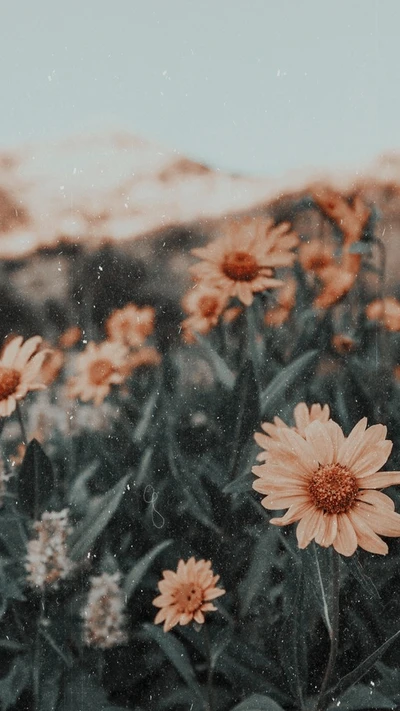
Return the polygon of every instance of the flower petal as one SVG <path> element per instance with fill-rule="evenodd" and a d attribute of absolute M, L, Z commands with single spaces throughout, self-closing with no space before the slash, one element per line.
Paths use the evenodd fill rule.
<path fill-rule="evenodd" d="M 347 557 L 353 555 L 357 547 L 358 543 L 356 534 L 354 528 L 347 515 L 345 513 L 337 515 L 337 535 L 333 542 L 334 549 L 339 553 Z"/>

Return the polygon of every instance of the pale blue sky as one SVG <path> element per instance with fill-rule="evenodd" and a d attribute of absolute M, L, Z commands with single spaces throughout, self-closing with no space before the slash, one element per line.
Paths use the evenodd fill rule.
<path fill-rule="evenodd" d="M 400 19 L 400 0 L 214 0 L 13 0 L 2 7 L 0 42 L 2 57 L 0 65 L 1 114 L 0 145 L 4 147 L 44 138 L 53 139 L 85 130 L 93 131 L 106 126 L 125 128 L 222 169 L 276 175 L 307 166 L 361 166 L 380 152 L 400 146 L 399 95 L 400 45 L 398 38 Z"/>

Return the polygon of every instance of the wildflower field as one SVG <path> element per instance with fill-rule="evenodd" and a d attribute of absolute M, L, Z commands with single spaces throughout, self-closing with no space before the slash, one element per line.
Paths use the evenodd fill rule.
<path fill-rule="evenodd" d="M 400 708 L 400 513 L 400 303 L 385 282 L 386 264 L 377 210 L 357 193 L 343 195 L 320 185 L 293 203 L 284 219 L 276 215 L 226 218 L 204 246 L 191 249 L 190 288 L 180 297 L 178 325 L 169 324 L 163 308 L 134 299 L 141 285 L 132 280 L 129 301 L 116 308 L 106 300 L 101 306 L 105 319 L 93 319 L 95 304 L 88 299 L 59 330 L 43 321 L 41 333 L 28 325 L 23 333 L 11 328 L 0 354 L 0 708 L 6 711 L 308 711 Z"/>

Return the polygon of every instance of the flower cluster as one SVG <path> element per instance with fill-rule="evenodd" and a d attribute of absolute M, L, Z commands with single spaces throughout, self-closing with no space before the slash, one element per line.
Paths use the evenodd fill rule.
<path fill-rule="evenodd" d="M 124 595 L 119 586 L 120 574 L 116 572 L 112 575 L 105 573 L 90 578 L 91 587 L 88 596 L 87 603 L 81 613 L 84 623 L 84 640 L 87 645 L 103 649 L 107 649 L 127 643 L 127 637 L 124 627 L 125 623 L 124 606 Z"/>
<path fill-rule="evenodd" d="M 25 567 L 27 574 L 27 581 L 31 587 L 44 591 L 48 587 L 55 589 L 59 586 L 59 582 L 67 577 L 72 569 L 72 562 L 68 559 L 67 538 L 70 531 L 68 519 L 68 509 L 64 509 L 58 512 L 52 511 L 43 513 L 40 521 L 36 521 L 33 526 L 37 535 L 28 542 Z"/>

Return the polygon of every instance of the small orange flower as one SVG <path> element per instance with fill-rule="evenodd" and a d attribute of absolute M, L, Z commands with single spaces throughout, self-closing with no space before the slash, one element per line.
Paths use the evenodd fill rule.
<path fill-rule="evenodd" d="M 304 270 L 307 271 L 317 273 L 334 263 L 334 250 L 332 246 L 315 239 L 309 242 L 303 242 L 299 249 L 299 261 Z"/>
<path fill-rule="evenodd" d="M 376 490 L 400 483 L 400 472 L 379 472 L 389 457 L 393 443 L 386 440 L 387 428 L 379 424 L 366 429 L 367 421 L 364 417 L 346 438 L 339 425 L 333 421 L 323 422 L 316 420 L 305 427 L 304 436 L 283 426 L 277 429 L 275 440 L 271 436 L 268 446 L 268 456 L 264 464 L 253 467 L 253 473 L 260 478 L 252 485 L 255 490 L 267 496 L 261 501 L 264 507 L 271 510 L 289 509 L 283 517 L 270 519 L 272 524 L 282 526 L 299 521 L 296 532 L 299 547 L 303 549 L 314 539 L 316 543 L 324 547 L 333 546 L 337 552 L 345 556 L 352 556 L 358 546 L 370 552 L 385 555 L 388 551 L 387 545 L 379 536 L 400 536 L 400 515 L 394 512 L 394 503 L 388 496 Z"/>
<path fill-rule="evenodd" d="M 332 339 L 332 346 L 339 354 L 343 355 L 349 353 L 353 351 L 356 345 L 355 340 L 350 336 L 346 334 L 335 334 Z"/>
<path fill-rule="evenodd" d="M 395 332 L 400 332 L 400 302 L 396 299 L 392 297 L 387 297 L 381 300 L 375 300 L 368 305 L 366 309 L 366 315 L 369 320 L 381 322 L 388 331 Z"/>
<path fill-rule="evenodd" d="M 58 340 L 58 344 L 60 348 L 65 349 L 69 349 L 73 347 L 78 343 L 82 336 L 82 329 L 78 326 L 72 326 L 67 328 L 65 332 L 61 334 Z"/>
<path fill-rule="evenodd" d="M 203 260 L 189 269 L 196 279 L 221 289 L 228 297 L 236 297 L 247 306 L 251 305 L 254 293 L 281 286 L 283 282 L 276 279 L 274 275 L 275 268 L 291 266 L 296 256 L 290 251 L 298 244 L 298 237 L 291 231 L 289 223 L 282 223 L 274 227 L 272 221 L 259 218 L 241 223 L 231 221 L 226 224 L 223 235 L 206 247 L 192 250 L 193 254 Z"/>
<path fill-rule="evenodd" d="M 318 276 L 323 283 L 323 289 L 314 301 L 315 308 L 326 309 L 335 304 L 349 292 L 353 285 L 359 270 L 351 271 L 346 270 L 346 262 L 341 265 L 333 264 L 320 271 Z M 358 255 L 349 255 L 354 256 L 358 257 Z"/>
<path fill-rule="evenodd" d="M 191 315 L 182 322 L 182 326 L 185 335 L 190 340 L 194 340 L 193 331 L 203 335 L 207 333 L 215 326 L 227 303 L 228 298 L 224 292 L 217 288 L 211 287 L 203 283 L 198 283 L 186 293 L 182 301 L 182 305 L 184 310 Z"/>
<path fill-rule="evenodd" d="M 279 291 L 277 297 L 277 306 L 267 311 L 264 317 L 264 321 L 266 325 L 278 327 L 284 323 L 288 318 L 292 309 L 296 302 L 296 281 L 293 279 L 288 279 L 283 287 Z"/>
<path fill-rule="evenodd" d="M 305 437 L 305 429 L 310 423 L 318 420 L 322 422 L 328 422 L 330 415 L 330 410 L 328 405 L 313 404 L 309 409 L 305 403 L 301 402 L 296 405 L 293 413 L 295 425 L 292 429 L 297 432 L 300 436 Z M 265 451 L 258 454 L 257 461 L 266 461 L 271 438 L 275 440 L 279 439 L 279 429 L 284 428 L 288 429 L 288 426 L 280 417 L 274 416 L 274 423 L 265 422 L 260 425 L 266 434 L 258 433 L 254 433 L 254 438 L 258 445 L 264 449 Z"/>
<path fill-rule="evenodd" d="M 122 383 L 126 376 L 123 370 L 127 362 L 128 349 L 121 343 L 106 341 L 100 344 L 89 342 L 84 352 L 75 357 L 79 375 L 71 378 L 67 384 L 67 395 L 72 398 L 78 397 L 84 402 L 94 400 L 94 405 L 99 405 L 109 393 L 112 385 Z"/>
<path fill-rule="evenodd" d="M 154 327 L 154 323 L 155 313 L 153 308 L 148 306 L 141 308 L 131 303 L 122 308 L 113 312 L 106 321 L 105 327 L 107 335 L 110 341 L 115 341 L 120 342 L 132 348 L 138 348 L 143 344 L 147 337 L 152 334 Z"/>
<path fill-rule="evenodd" d="M 156 367 L 162 362 L 161 354 L 153 347 L 143 347 L 136 351 L 129 354 L 128 355 L 125 362 L 126 364 L 120 368 L 120 372 L 126 377 L 130 376 L 133 371 L 142 367 Z"/>
<path fill-rule="evenodd" d="M 11 414 L 16 408 L 17 401 L 23 399 L 29 391 L 44 389 L 45 385 L 40 380 L 40 369 L 49 350 L 37 351 L 43 339 L 39 336 L 30 338 L 22 346 L 23 340 L 22 336 L 18 336 L 7 343 L 0 358 L 0 417 L 5 417 Z"/>
<path fill-rule="evenodd" d="M 359 241 L 370 215 L 370 211 L 359 195 L 355 196 L 351 204 L 349 203 L 347 199 L 329 187 L 320 186 L 312 189 L 312 194 L 315 201 L 326 215 L 337 224 L 344 236 L 346 245 L 352 243 Z"/>
<path fill-rule="evenodd" d="M 181 559 L 175 572 L 168 570 L 163 571 L 163 579 L 157 584 L 161 594 L 153 600 L 153 604 L 160 609 L 155 618 L 155 624 L 164 622 L 164 632 L 168 631 L 177 624 L 186 625 L 193 620 L 200 624 L 205 622 L 204 612 L 213 611 L 217 609 L 211 601 L 224 594 L 225 590 L 215 586 L 221 576 L 215 575 L 211 569 L 211 561 L 201 560 L 197 561 L 192 556 L 186 563 Z"/>
<path fill-rule="evenodd" d="M 41 368 L 40 375 L 40 381 L 47 386 L 54 382 L 58 377 L 62 369 L 64 362 L 64 355 L 62 351 L 58 349 L 52 350 L 47 350 L 46 355 Z"/>

